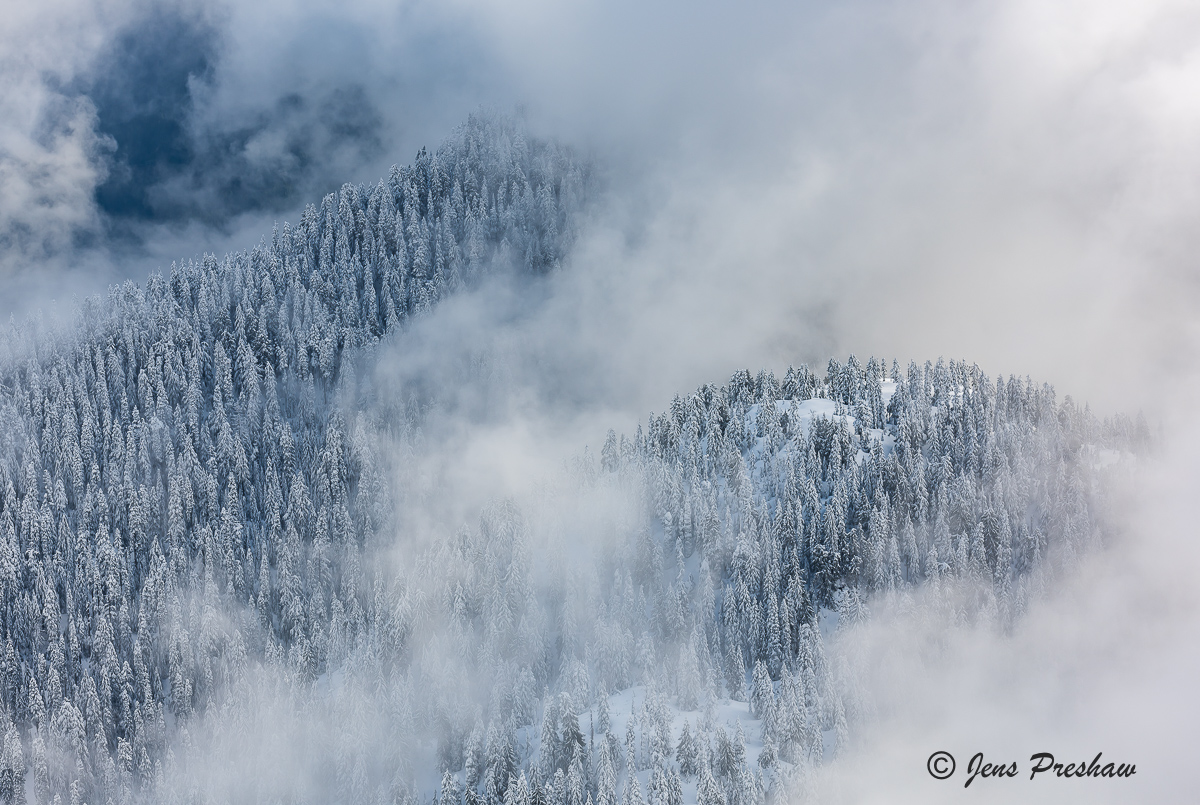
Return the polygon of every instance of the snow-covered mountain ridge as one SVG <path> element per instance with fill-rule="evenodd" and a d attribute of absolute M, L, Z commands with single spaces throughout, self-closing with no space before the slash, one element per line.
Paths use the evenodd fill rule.
<path fill-rule="evenodd" d="M 1018 616 L 1040 573 L 1105 539 L 1104 483 L 1144 442 L 1144 430 L 1121 418 L 1106 422 L 1031 380 L 993 379 L 967 363 L 830 362 L 822 376 L 803 366 L 775 375 L 745 372 L 679 397 L 634 436 L 609 435 L 596 462 L 581 458 L 566 488 L 581 501 L 618 501 L 573 519 L 548 499 L 522 509 L 506 500 L 396 563 L 392 557 L 405 490 L 395 488 L 403 444 L 420 438 L 422 408 L 393 400 L 372 381 L 375 355 L 411 319 L 496 271 L 536 277 L 564 266 L 591 189 L 591 169 L 564 148 L 529 137 L 508 121 L 480 118 L 374 187 L 346 186 L 252 252 L 187 264 L 84 304 L 74 329 L 44 336 L 13 330 L 0 363 L 0 729 L 0 799 L 43 802 L 308 801 L 598 805 L 756 804 L 847 740 L 857 707 L 825 660 L 822 624 L 865 618 L 872 603 L 917 587 L 974 584 L 981 609 L 1003 622 Z"/>

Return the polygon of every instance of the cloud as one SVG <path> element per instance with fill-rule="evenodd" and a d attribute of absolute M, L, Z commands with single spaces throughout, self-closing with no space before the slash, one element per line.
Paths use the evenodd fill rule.
<path fill-rule="evenodd" d="M 756 23 L 722 16 L 679 33 L 650 13 L 635 33 L 622 33 L 635 17 L 586 10 L 565 20 L 538 5 L 518 7 L 497 27 L 510 68 L 540 100 L 528 109 L 536 126 L 575 133 L 609 165 L 609 187 L 567 269 L 515 317 L 491 289 L 441 308 L 396 342 L 403 378 L 465 364 L 479 351 L 504 358 L 488 393 L 454 375 L 452 477 L 435 476 L 449 500 L 466 491 L 508 494 L 536 476 L 529 458 L 561 456 L 570 433 L 596 448 L 606 423 L 630 432 L 646 411 L 731 372 L 856 352 L 911 358 L 967 357 L 990 371 L 1031 375 L 1108 412 L 1146 407 L 1165 428 L 1171 442 L 1112 505 L 1123 535 L 1034 600 L 1011 634 L 918 604 L 909 612 L 877 607 L 875 623 L 843 637 L 839 651 L 859 660 L 859 685 L 874 707 L 855 746 L 813 782 L 818 801 L 948 801 L 962 796 L 961 783 L 933 781 L 923 766 L 932 750 L 951 749 L 963 767 L 975 751 L 1027 767 L 1031 753 L 1135 762 L 1140 773 L 1123 788 L 1104 781 L 977 781 L 970 794 L 986 801 L 1173 801 L 1184 797 L 1190 725 L 1196 714 L 1189 690 L 1200 660 L 1190 641 L 1200 614 L 1188 577 L 1195 565 L 1194 523 L 1184 503 L 1197 478 L 1194 416 L 1197 288 L 1193 268 L 1199 165 L 1192 150 L 1200 109 L 1191 89 L 1200 79 L 1199 16 L 1184 4 L 1008 4 L 803 10 L 760 40 L 751 35 Z"/>
<path fill-rule="evenodd" d="M 99 223 L 90 192 L 104 176 L 103 157 L 112 144 L 95 130 L 96 114 L 94 102 L 61 90 L 96 47 L 96 30 L 107 15 L 120 12 L 110 3 L 75 9 L 70 3 L 53 3 L 37 8 L 22 4 L 8 10 L 0 34 L 0 179 L 4 191 L 0 196 L 0 277 L 30 266 L 73 246 L 76 239 L 94 233 Z"/>
<path fill-rule="evenodd" d="M 679 67 L 645 77 L 657 97 L 677 97 L 679 117 L 638 104 L 647 87 L 593 115 L 633 125 L 632 140 L 662 146 L 638 187 L 651 201 L 634 197 L 618 231 L 636 231 L 641 238 L 633 248 L 600 256 L 608 273 L 627 271 L 615 285 L 628 300 L 647 294 L 634 316 L 637 344 L 660 333 L 662 363 L 670 369 L 697 360 L 696 381 L 737 367 L 858 352 L 913 357 L 968 357 L 994 372 L 1031 374 L 1112 410 L 1152 404 L 1164 369 L 1180 357 L 1178 334 L 1196 294 L 1186 268 L 1192 248 L 1197 167 L 1183 132 L 1195 131 L 1196 109 L 1184 87 L 1195 78 L 1196 52 L 1179 33 L 1199 24 L 1188 9 L 1165 4 L 1133 11 L 1115 3 L 1083 37 L 1070 27 L 1083 13 L 1051 16 L 1021 3 L 907 9 L 862 4 L 845 11 L 816 10 L 790 26 L 786 14 L 758 51 L 737 38 L 755 25 L 727 19 L 729 34 L 712 30 L 667 52 Z M 703 68 L 693 85 L 685 71 L 718 41 L 724 46 L 714 57 L 728 77 L 708 83 Z M 618 83 L 639 84 L 637 58 Z M 1112 382 L 1116 366 L 1129 382 Z"/>
<path fill-rule="evenodd" d="M 140 278 L 175 259 L 253 245 L 277 217 L 296 219 L 301 208 L 347 181 L 376 181 L 394 163 L 407 163 L 420 146 L 432 146 L 489 97 L 483 90 L 494 84 L 495 66 L 474 30 L 451 14 L 418 4 L 267 4 L 252 7 L 201 0 L 151 4 L 129 0 L 84 5 L 60 0 L 50 4 L 19 3 L 6 18 L 3 31 L 4 124 L 0 130 L 0 174 L 6 180 L 0 206 L 0 259 L 5 277 L 39 302 L 58 291 L 60 273 L 90 291 L 117 277 Z M 25 307 L 10 294 L 8 312 Z"/>
<path fill-rule="evenodd" d="M 1195 12 L 1180 3 L 1039 6 L 1025 3 L 896 6 L 880 2 L 784 4 L 760 1 L 734 12 L 720 4 L 499 4 L 478 0 L 394 5 L 360 0 L 346 4 L 119 3 L 85 8 L 20 6 L 9 31 L 3 220 L 5 264 L 44 267 L 49 258 L 135 277 L 180 257 L 253 245 L 277 217 L 296 219 L 300 207 L 346 180 L 372 181 L 442 135 L 480 104 L 523 108 L 533 127 L 590 149 L 608 166 L 615 199 L 593 242 L 617 249 L 597 256 L 623 275 L 631 297 L 659 293 L 660 317 L 684 328 L 693 308 L 728 322 L 699 348 L 663 358 L 672 367 L 700 360 L 685 386 L 754 362 L 779 364 L 854 351 L 911 357 L 966 356 L 995 371 L 1036 374 L 1110 409 L 1153 404 L 1153 377 L 1172 361 L 1195 289 L 1188 272 L 1197 167 L 1189 149 L 1199 116 L 1188 92 L 1197 71 Z M 1100 367 L 1108 363 L 1134 375 L 1118 392 Z"/>
<path fill-rule="evenodd" d="M 969 607 L 950 608 L 922 593 L 906 607 L 875 606 L 873 621 L 839 636 L 831 653 L 848 658 L 858 692 L 871 707 L 849 751 L 820 771 L 803 794 L 822 802 L 959 802 L 964 795 L 981 802 L 1174 802 L 1188 799 L 1190 738 L 1200 707 L 1189 691 L 1200 666 L 1200 654 L 1191 638 L 1200 613 L 1200 600 L 1191 581 L 1197 561 L 1194 518 L 1185 500 L 1200 478 L 1195 421 L 1175 421 L 1177 438 L 1122 487 L 1120 536 L 1104 550 L 1090 553 L 1076 570 L 1046 586 L 1009 632 L 987 621 L 963 621 Z M 1104 762 L 1136 764 L 1136 774 L 1127 780 L 1059 779 L 1044 775 L 1030 781 L 1031 754 L 1050 751 L 1059 762 L 1088 762 L 1102 751 Z M 1015 779 L 976 779 L 965 792 L 966 766 L 977 751 L 989 762 L 1016 763 L 1020 773 Z M 947 750 L 957 758 L 958 771 L 947 781 L 932 780 L 924 766 L 929 754 Z"/>

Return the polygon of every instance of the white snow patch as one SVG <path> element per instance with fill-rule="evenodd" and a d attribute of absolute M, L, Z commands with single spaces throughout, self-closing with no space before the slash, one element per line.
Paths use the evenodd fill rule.
<path fill-rule="evenodd" d="M 851 415 L 838 413 L 839 404 L 835 401 L 822 398 L 813 398 L 801 401 L 785 399 L 775 401 L 775 406 L 778 413 L 788 415 L 792 429 L 798 423 L 807 436 L 813 419 L 817 417 L 823 417 L 830 420 L 843 420 L 852 430 L 856 419 Z M 761 408 L 760 404 L 754 404 L 747 410 L 745 418 L 747 426 L 756 427 Z"/>
<path fill-rule="evenodd" d="M 893 379 L 886 379 L 881 382 L 881 398 L 885 407 L 888 405 L 897 388 L 898 382 Z"/>
<path fill-rule="evenodd" d="M 673 749 L 677 747 L 684 722 L 689 722 L 693 734 L 697 734 L 697 726 L 710 717 L 712 723 L 725 729 L 731 739 L 735 739 L 737 728 L 740 724 L 745 739 L 746 763 L 751 770 L 759 769 L 758 760 L 763 750 L 762 721 L 751 714 L 748 703 L 725 698 L 710 700 L 703 710 L 683 710 L 667 702 L 667 708 L 671 716 L 671 737 Z M 615 736 L 624 749 L 627 725 L 635 713 L 640 718 L 648 693 L 645 686 L 638 685 L 609 695 L 610 733 Z M 682 780 L 683 805 L 697 805 L 697 778 Z M 580 725 L 586 735 L 596 722 L 597 706 L 593 706 L 578 715 Z M 650 770 L 643 770 L 636 774 L 641 792 L 646 793 L 649 780 Z M 531 744 L 537 742 L 534 730 L 530 728 Z M 601 741 L 601 735 L 595 734 L 593 741 Z M 639 753 L 641 744 L 640 736 L 642 729 L 639 725 Z"/>

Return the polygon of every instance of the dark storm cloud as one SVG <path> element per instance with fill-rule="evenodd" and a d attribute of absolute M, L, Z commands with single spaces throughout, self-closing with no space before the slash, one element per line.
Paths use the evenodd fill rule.
<path fill-rule="evenodd" d="M 248 77 L 218 73 L 226 38 L 222 19 L 177 7 L 155 6 L 116 35 L 83 91 L 96 106 L 97 132 L 115 145 L 106 165 L 108 176 L 94 191 L 97 205 L 115 233 L 147 235 L 145 223 L 198 222 L 218 228 L 247 211 L 279 211 L 330 188 L 329 162 L 354 164 L 378 156 L 383 146 L 382 118 L 366 87 L 350 79 L 325 87 L 281 85 L 277 95 L 238 115 L 215 117 L 206 109 L 224 93 L 236 93 Z"/>
<path fill-rule="evenodd" d="M 211 132 L 196 174 L 196 184 L 210 183 L 217 205 L 195 211 L 200 218 L 210 217 L 212 210 L 229 215 L 248 210 L 281 208 L 301 200 L 299 193 L 309 189 L 307 181 L 315 175 L 323 179 L 333 178 L 320 175 L 328 154 L 345 151 L 364 159 L 376 156 L 382 149 L 382 118 L 363 86 L 355 84 L 339 88 L 324 96 L 309 98 L 294 92 L 280 97 L 269 109 L 261 111 L 253 122 L 234 132 Z M 277 150 L 253 158 L 247 153 L 251 144 L 268 137 L 276 137 L 280 143 Z"/>
<path fill-rule="evenodd" d="M 155 6 L 141 19 L 121 31 L 101 59 L 92 82 L 84 91 L 96 105 L 98 134 L 109 136 L 116 146 L 110 158 L 107 179 L 95 189 L 98 206 L 109 216 L 151 219 L 157 216 L 150 198 L 150 189 L 166 179 L 189 169 L 197 157 L 188 128 L 193 104 L 191 83 L 211 80 L 212 64 L 217 55 L 218 32 L 209 22 L 176 8 Z"/>

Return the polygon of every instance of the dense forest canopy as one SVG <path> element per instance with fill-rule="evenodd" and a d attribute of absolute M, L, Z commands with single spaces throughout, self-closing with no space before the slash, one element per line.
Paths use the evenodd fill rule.
<path fill-rule="evenodd" d="M 346 186 L 250 251 L 192 261 L 84 303 L 74 324 L 53 333 L 15 327 L 0 348 L 0 798 L 7 802 L 320 801 L 584 805 L 756 805 L 846 741 L 858 706 L 823 655 L 827 633 L 917 588 L 970 585 L 979 610 L 1003 624 L 1018 616 L 1040 577 L 1106 538 L 1105 483 L 1147 440 L 1145 425 L 1119 417 L 1107 422 L 1029 379 L 991 378 L 966 362 L 830 361 L 823 371 L 747 372 L 679 396 L 635 434 L 610 434 L 597 457 L 580 457 L 568 482 L 582 494 L 621 500 L 593 551 L 571 552 L 572 538 L 596 530 L 500 502 L 398 564 L 387 559 L 397 539 L 397 465 L 420 432 L 424 407 L 374 383 L 375 356 L 405 324 L 456 292 L 504 271 L 535 279 L 564 267 L 596 183 L 595 169 L 567 148 L 532 137 L 507 119 L 481 115 L 374 186 Z M 233 792 L 219 788 L 204 761 L 234 753 L 269 699 L 298 717 L 329 725 L 299 750 L 312 767 L 284 782 L 268 775 Z"/>

